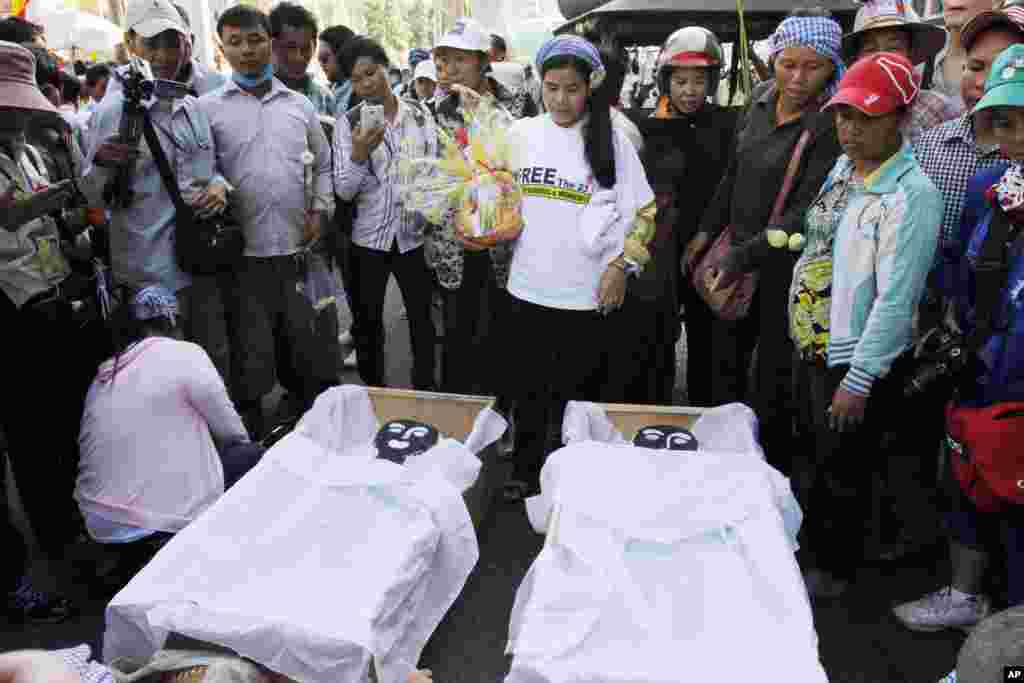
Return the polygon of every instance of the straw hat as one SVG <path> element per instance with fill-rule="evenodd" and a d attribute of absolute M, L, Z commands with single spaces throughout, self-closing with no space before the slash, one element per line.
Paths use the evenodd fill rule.
<path fill-rule="evenodd" d="M 857 12 L 852 32 L 842 38 L 842 53 L 847 62 L 854 61 L 862 43 L 863 34 L 869 31 L 884 28 L 901 28 L 911 34 L 911 62 L 916 65 L 930 60 L 942 50 L 946 42 L 946 33 L 943 28 L 922 22 L 908 0 L 868 0 Z"/>
<path fill-rule="evenodd" d="M 57 111 L 50 101 L 45 97 L 38 87 L 35 80 L 36 62 L 34 55 L 26 48 L 15 43 L 0 40 L 0 106 L 53 113 Z"/>

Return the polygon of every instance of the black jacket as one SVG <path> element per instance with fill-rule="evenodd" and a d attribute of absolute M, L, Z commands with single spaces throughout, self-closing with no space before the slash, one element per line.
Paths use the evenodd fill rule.
<path fill-rule="evenodd" d="M 789 233 L 803 232 L 804 215 L 841 152 L 836 134 L 833 115 L 828 112 L 812 112 L 780 127 L 776 127 L 776 103 L 778 95 L 772 80 L 753 90 L 752 102 L 739 125 L 736 148 L 728 170 L 702 220 L 701 229 L 715 239 L 727 225 L 734 226 L 738 244 L 723 267 L 728 270 L 745 272 L 758 269 L 771 251 L 764 233 L 797 141 L 805 128 L 811 130 L 811 138 L 777 227 Z"/>
<path fill-rule="evenodd" d="M 635 120 L 644 137 L 644 149 L 641 157 L 650 183 L 659 200 L 657 233 L 652 245 L 652 261 L 636 281 L 629 285 L 630 294 L 642 299 L 669 297 L 666 301 L 672 310 L 678 310 L 677 291 L 681 252 L 698 228 L 700 219 L 728 165 L 739 110 L 710 104 L 695 114 L 669 119 L 649 117 Z"/>

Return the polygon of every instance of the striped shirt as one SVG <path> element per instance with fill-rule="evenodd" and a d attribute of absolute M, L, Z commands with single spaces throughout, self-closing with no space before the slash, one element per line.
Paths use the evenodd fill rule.
<path fill-rule="evenodd" d="M 366 163 L 352 162 L 352 131 L 349 116 L 339 116 L 334 130 L 334 191 L 341 200 L 355 202 L 356 212 L 352 235 L 353 242 L 361 247 L 389 252 L 396 240 L 401 254 L 423 246 L 425 225 L 422 216 L 406 209 L 401 195 L 403 158 L 437 157 L 439 147 L 435 122 L 427 109 L 416 102 L 400 98 L 394 121 L 386 123 L 384 139 L 372 153 Z"/>

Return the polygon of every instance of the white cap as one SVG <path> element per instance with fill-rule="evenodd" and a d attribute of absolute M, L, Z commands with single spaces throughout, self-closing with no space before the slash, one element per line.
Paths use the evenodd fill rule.
<path fill-rule="evenodd" d="M 413 76 L 414 81 L 419 78 L 426 78 L 436 83 L 437 81 L 437 72 L 435 63 L 431 60 L 424 60 L 417 64 Z"/>
<path fill-rule="evenodd" d="M 511 91 L 515 92 L 524 88 L 525 82 L 525 70 L 523 65 L 515 62 L 497 62 L 491 64 L 491 75 L 502 85 Z"/>
<path fill-rule="evenodd" d="M 445 47 L 455 49 L 488 53 L 491 47 L 491 35 L 477 22 L 467 17 L 461 17 L 455 21 L 454 27 L 439 40 L 434 49 Z"/>
<path fill-rule="evenodd" d="M 151 38 L 167 30 L 173 30 L 187 37 L 189 33 L 180 15 L 174 6 L 169 0 L 131 0 L 126 11 L 126 28 L 145 38 Z"/>

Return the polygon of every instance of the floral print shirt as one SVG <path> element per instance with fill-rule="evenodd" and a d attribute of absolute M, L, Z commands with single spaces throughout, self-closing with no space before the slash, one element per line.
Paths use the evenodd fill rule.
<path fill-rule="evenodd" d="M 454 227 L 454 213 L 443 224 L 428 230 L 426 246 L 428 264 L 435 272 L 437 279 L 444 288 L 450 290 L 458 289 L 461 285 L 464 257 L 463 247 L 455 236 Z M 463 108 L 457 97 L 445 93 L 427 103 L 439 126 L 457 139 L 465 137 L 466 118 Z M 534 116 L 538 113 L 536 106 L 525 90 L 513 91 L 506 88 L 492 78 L 487 78 L 498 105 L 508 114 L 510 124 L 515 119 Z M 509 246 L 501 246 L 491 250 L 491 256 L 497 282 L 503 289 L 507 283 L 511 254 Z"/>
<path fill-rule="evenodd" d="M 808 210 L 805 221 L 805 245 L 801 256 L 795 266 L 789 298 L 790 336 L 803 360 L 824 362 L 827 356 L 832 286 L 833 245 L 837 228 L 848 203 L 850 195 L 863 187 L 863 183 L 854 177 L 852 162 L 845 158 L 845 163 L 837 166 Z"/>

